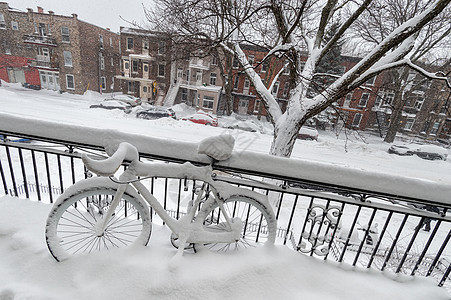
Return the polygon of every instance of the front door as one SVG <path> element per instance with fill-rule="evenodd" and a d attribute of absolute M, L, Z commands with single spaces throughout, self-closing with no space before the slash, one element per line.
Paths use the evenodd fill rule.
<path fill-rule="evenodd" d="M 239 104 L 238 113 L 243 115 L 247 114 L 248 109 L 248 105 L 249 101 L 245 99 L 240 99 Z"/>
<path fill-rule="evenodd" d="M 140 94 L 140 98 L 144 101 L 146 101 L 151 98 L 151 85 L 149 83 L 143 82 L 141 84 Z"/>

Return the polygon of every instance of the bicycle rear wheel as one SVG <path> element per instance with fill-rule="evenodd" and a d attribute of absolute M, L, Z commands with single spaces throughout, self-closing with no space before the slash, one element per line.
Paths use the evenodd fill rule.
<path fill-rule="evenodd" d="M 112 202 L 116 189 L 110 186 L 98 186 L 98 182 L 93 182 L 92 186 L 86 185 L 86 181 L 93 181 L 89 179 L 80 184 L 83 188 L 79 190 L 72 188 L 72 193 L 65 193 L 60 196 L 49 214 L 46 225 L 46 240 L 49 251 L 57 261 L 61 261 L 72 255 L 106 250 L 113 248 L 125 247 L 135 244 L 147 245 L 151 232 L 151 222 L 148 207 L 142 200 L 128 193 L 124 194 L 106 227 L 103 235 L 99 236 L 96 233 L 96 225 L 105 215 Z"/>
<path fill-rule="evenodd" d="M 267 208 L 264 204 L 255 199 L 244 196 L 232 196 L 224 202 L 223 207 L 228 216 L 232 219 L 238 218 L 243 222 L 243 227 L 238 241 L 231 243 L 214 243 L 204 244 L 203 246 L 213 251 L 234 251 L 261 246 L 267 243 L 273 244 L 276 236 L 277 225 L 275 217 L 271 210 Z M 219 206 L 215 206 L 204 220 L 204 229 L 213 232 L 223 232 L 227 230 L 224 213 Z M 199 244 L 195 244 L 195 248 L 199 248 Z"/>

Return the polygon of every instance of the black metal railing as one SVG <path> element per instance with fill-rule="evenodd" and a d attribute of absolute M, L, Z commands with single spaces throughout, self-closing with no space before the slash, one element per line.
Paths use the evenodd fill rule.
<path fill-rule="evenodd" d="M 451 237 L 451 227 L 450 204 L 383 193 L 373 190 L 364 190 L 295 178 L 265 174 L 251 170 L 242 170 L 228 166 L 218 165 L 218 179 L 267 195 L 275 211 L 279 227 L 276 241 L 304 254 L 326 260 L 332 260 L 357 266 L 413 276 L 426 276 L 436 278 L 439 285 L 449 288 L 451 249 L 449 241 Z M 6 141 L 0 142 L 0 196 L 9 195 L 51 203 L 69 186 L 79 180 L 92 175 L 84 168 L 79 153 L 84 152 L 101 155 L 103 149 L 97 146 L 85 144 L 76 144 L 34 136 L 41 141 L 34 140 L 29 143 Z M 174 218 L 180 218 L 186 211 L 187 203 L 192 200 L 198 183 L 182 179 L 152 178 L 145 180 L 145 184 Z M 160 156 L 156 157 L 151 153 L 140 153 L 142 159 L 162 160 Z M 176 158 L 170 158 L 167 163 L 183 162 Z M 159 220 L 154 216 L 154 222 Z"/>

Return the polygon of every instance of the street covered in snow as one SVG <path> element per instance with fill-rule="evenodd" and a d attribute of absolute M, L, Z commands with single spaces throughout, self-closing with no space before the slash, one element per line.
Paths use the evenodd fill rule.
<path fill-rule="evenodd" d="M 145 299 L 149 298 L 166 299 L 271 299 L 276 298 L 291 299 L 306 298 L 317 299 L 449 299 L 446 290 L 437 287 L 435 280 L 380 272 L 371 269 L 353 268 L 346 265 L 320 261 L 297 253 L 284 246 L 267 247 L 230 255 L 205 252 L 184 255 L 177 263 L 172 260 L 175 250 L 169 243 L 169 231 L 165 227 L 154 226 L 149 246 L 144 248 L 121 249 L 105 253 L 77 257 L 57 264 L 46 250 L 44 233 L 45 221 L 51 205 L 4 196 L 0 201 L 0 252 L 3 257 L 0 261 L 0 299 Z M 52 123 L 86 128 L 86 137 L 97 130 L 159 139 L 163 145 L 176 141 L 186 143 L 187 148 L 207 137 L 228 133 L 236 138 L 235 153 L 241 153 L 243 158 L 268 154 L 272 139 L 270 126 L 266 122 L 260 123 L 262 133 L 212 127 L 169 118 L 154 120 L 137 119 L 134 113 L 125 114 L 121 111 L 96 109 L 89 109 L 90 105 L 100 102 L 106 96 L 91 92 L 82 96 L 24 89 L 18 84 L 4 84 L 0 89 L 0 118 L 23 120 L 23 124 L 33 121 L 38 129 L 40 123 Z M 291 159 L 310 166 L 313 173 L 316 163 L 319 169 L 328 166 L 350 171 L 377 177 L 399 178 L 406 177 L 442 187 L 451 186 L 451 161 L 428 161 L 415 156 L 400 156 L 387 153 L 390 144 L 384 144 L 378 136 L 362 133 L 337 136 L 334 132 L 320 131 L 318 141 L 297 140 Z M 193 109 L 178 105 L 173 108 L 179 118 L 194 113 Z M 434 199 L 445 198 L 438 189 L 425 192 L 435 194 Z M 220 117 L 220 126 L 233 121 L 233 117 Z M 73 133 L 55 129 L 53 133 L 65 134 L 70 138 Z M 11 125 L 22 129 L 21 123 Z M 42 137 L 52 133 L 42 131 Z M 359 180 L 361 185 L 365 183 L 364 177 Z M 273 165 L 275 171 L 281 167 Z"/>

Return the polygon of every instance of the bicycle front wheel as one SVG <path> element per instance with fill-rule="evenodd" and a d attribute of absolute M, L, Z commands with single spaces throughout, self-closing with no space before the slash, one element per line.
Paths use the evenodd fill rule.
<path fill-rule="evenodd" d="M 225 213 L 232 219 L 240 219 L 243 225 L 239 240 L 232 243 L 214 243 L 204 244 L 204 246 L 213 251 L 232 251 L 256 247 L 269 243 L 274 243 L 277 228 L 275 217 L 271 209 L 255 199 L 244 196 L 232 196 L 224 202 L 223 207 L 224 211 L 218 206 L 213 208 L 204 221 L 204 228 L 209 231 L 221 233 L 227 230 Z M 195 244 L 195 248 L 200 245 Z"/>
<path fill-rule="evenodd" d="M 49 251 L 57 261 L 61 261 L 72 255 L 106 250 L 112 248 L 126 247 L 135 244 L 147 245 L 151 232 L 151 222 L 148 207 L 142 200 L 126 192 L 123 196 L 107 225 L 103 234 L 99 237 L 96 232 L 96 226 L 103 218 L 111 204 L 116 191 L 115 187 L 106 185 L 98 187 L 98 180 L 89 186 L 92 179 L 84 180 L 79 186 L 83 189 L 70 188 L 72 192 L 62 194 L 53 207 L 48 217 L 46 225 L 46 240 Z"/>

